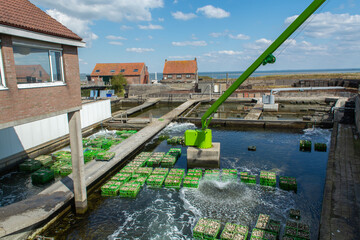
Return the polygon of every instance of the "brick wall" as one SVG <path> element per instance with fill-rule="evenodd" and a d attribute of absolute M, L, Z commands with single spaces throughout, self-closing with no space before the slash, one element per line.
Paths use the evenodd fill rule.
<path fill-rule="evenodd" d="M 64 71 L 66 86 L 47 87 L 39 88 L 18 89 L 15 69 L 15 65 L 13 53 L 11 36 L 7 35 L 1 35 L 2 43 L 2 54 L 4 65 L 5 80 L 7 88 L 9 89 L 0 91 L 0 124 L 11 122 L 43 115 L 54 113 L 81 106 L 80 80 L 77 47 L 69 46 L 63 46 L 63 55 Z"/>

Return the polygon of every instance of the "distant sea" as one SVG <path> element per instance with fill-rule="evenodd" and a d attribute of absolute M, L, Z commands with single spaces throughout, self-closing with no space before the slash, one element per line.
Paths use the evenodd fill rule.
<path fill-rule="evenodd" d="M 271 75 L 282 75 L 303 74 L 325 73 L 351 73 L 360 72 L 360 68 L 356 69 L 332 69 L 310 70 L 294 70 L 272 71 L 258 71 L 254 72 L 251 76 L 253 77 Z M 236 79 L 244 72 L 236 71 L 228 71 L 230 72 L 199 72 L 199 76 L 206 76 L 210 77 L 214 79 L 224 79 L 226 78 L 226 74 L 228 73 L 229 80 L 230 79 Z M 157 73 L 157 78 L 158 80 L 162 80 L 163 76 L 163 74 L 161 73 Z M 150 73 L 149 76 L 151 80 L 155 80 L 155 73 Z"/>

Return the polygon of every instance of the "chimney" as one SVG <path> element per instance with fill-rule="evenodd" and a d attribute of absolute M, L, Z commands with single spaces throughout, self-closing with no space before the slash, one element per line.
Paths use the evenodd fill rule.
<path fill-rule="evenodd" d="M 165 59 L 165 62 L 167 62 L 167 59 Z"/>

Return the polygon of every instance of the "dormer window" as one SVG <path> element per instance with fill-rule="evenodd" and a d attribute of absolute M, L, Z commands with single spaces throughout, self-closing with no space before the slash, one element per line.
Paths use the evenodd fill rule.
<path fill-rule="evenodd" d="M 114 70 L 109 71 L 112 73 L 113 73 L 116 71 Z"/>
<path fill-rule="evenodd" d="M 133 72 L 138 72 L 138 69 L 134 69 Z"/>
<path fill-rule="evenodd" d="M 95 72 L 100 72 L 100 70 L 95 70 Z"/>
<path fill-rule="evenodd" d="M 125 72 L 125 69 L 121 69 L 120 73 L 121 71 L 121 73 Z"/>

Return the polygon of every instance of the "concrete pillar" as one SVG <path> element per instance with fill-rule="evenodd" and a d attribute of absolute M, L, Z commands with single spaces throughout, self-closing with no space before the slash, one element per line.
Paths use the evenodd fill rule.
<path fill-rule="evenodd" d="M 77 111 L 68 113 L 68 118 L 70 138 L 70 142 L 72 161 L 72 171 L 74 190 L 75 201 L 76 213 L 82 214 L 86 212 L 87 208 L 87 195 L 85 179 L 84 163 L 84 159 L 82 141 L 81 125 L 80 116 L 80 111 Z"/>

